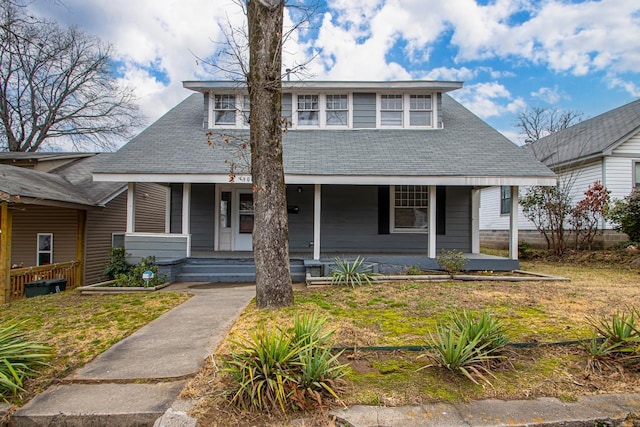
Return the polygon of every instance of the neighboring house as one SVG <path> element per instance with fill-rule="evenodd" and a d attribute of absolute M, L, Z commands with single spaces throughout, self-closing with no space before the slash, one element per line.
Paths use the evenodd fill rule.
<path fill-rule="evenodd" d="M 284 166 L 289 219 L 290 252 L 292 259 L 305 259 L 309 265 L 330 261 L 335 255 L 366 255 L 368 260 L 389 267 L 414 264 L 426 268 L 437 268 L 436 255 L 442 249 L 460 250 L 471 258 L 468 268 L 510 269 L 518 266 L 516 250 L 509 259 L 480 256 L 478 235 L 479 189 L 490 185 L 554 185 L 556 175 L 446 94 L 462 87 L 462 82 L 404 81 L 396 82 L 283 82 L 282 114 L 290 124 L 283 136 Z M 118 151 L 93 173 L 96 181 L 128 182 L 131 188 L 140 183 L 170 183 L 170 235 L 144 236 L 129 226 L 124 246 L 135 257 L 152 254 L 159 258 L 220 257 L 249 256 L 252 249 L 253 207 L 251 177 L 247 170 L 236 170 L 235 181 L 229 182 L 230 162 L 238 158 L 233 148 L 223 142 L 222 135 L 228 135 L 231 141 L 248 140 L 247 116 L 250 110 L 246 88 L 236 82 L 210 81 L 186 81 L 183 86 L 195 92 Z M 215 143 L 207 145 L 207 132 Z M 136 216 L 131 209 L 129 223 Z"/>
<path fill-rule="evenodd" d="M 95 167 L 112 155 L 107 153 L 0 153 L 0 205 L 2 213 L 0 217 L 0 277 L 1 303 L 22 297 L 24 283 L 40 278 L 63 277 L 68 279 L 70 287 L 94 283 L 104 280 L 103 272 L 113 240 L 121 240 L 126 226 L 127 184 L 111 182 L 92 182 L 92 173 Z M 138 229 L 149 232 L 164 232 L 167 187 L 147 183 L 138 194 Z"/>
<path fill-rule="evenodd" d="M 559 181 L 570 185 L 574 203 L 582 199 L 587 188 L 596 181 L 600 181 L 609 190 L 612 199 L 621 199 L 626 196 L 635 188 L 640 188 L 640 99 L 627 104 L 540 139 L 523 148 L 530 151 L 540 160 L 557 173 Z M 481 199 L 480 218 L 481 240 L 483 245 L 496 246 L 505 245 L 508 241 L 509 219 L 509 189 L 505 187 L 493 187 L 482 190 Z M 544 240 L 535 229 L 534 225 L 523 216 L 521 209 L 519 213 L 520 239 L 533 243 L 543 244 Z M 612 231 L 612 225 L 605 222 L 600 227 L 605 229 L 603 236 L 605 245 L 626 239 L 626 235 Z M 519 194 L 524 194 L 524 187 Z"/>

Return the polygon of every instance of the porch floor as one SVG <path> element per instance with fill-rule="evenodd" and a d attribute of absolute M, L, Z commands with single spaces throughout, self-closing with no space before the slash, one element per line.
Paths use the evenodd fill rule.
<path fill-rule="evenodd" d="M 425 270 L 439 270 L 440 268 L 435 259 L 429 258 L 425 254 L 407 253 L 384 254 L 376 253 L 354 253 L 332 252 L 321 252 L 320 263 L 330 263 L 337 257 L 353 260 L 358 256 L 365 258 L 369 262 L 379 264 L 382 270 L 386 272 L 398 272 L 415 265 Z M 497 256 L 477 253 L 464 253 L 463 255 L 469 260 L 466 266 L 467 270 L 480 271 L 484 270 L 509 271 L 519 269 L 519 261 Z M 253 251 L 193 251 L 190 258 L 231 259 L 253 259 Z M 313 252 L 290 252 L 290 259 L 309 261 L 313 260 Z"/>

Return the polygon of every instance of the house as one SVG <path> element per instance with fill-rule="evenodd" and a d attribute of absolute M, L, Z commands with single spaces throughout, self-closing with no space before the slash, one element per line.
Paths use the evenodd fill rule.
<path fill-rule="evenodd" d="M 95 283 L 104 280 L 103 272 L 113 242 L 124 234 L 126 223 L 127 184 L 112 182 L 92 182 L 92 173 L 95 168 L 110 157 L 110 153 L 6 153 L 0 153 L 0 294 L 0 304 L 23 296 L 24 283 L 43 278 L 66 277 L 69 287 Z M 167 188 L 153 184 L 145 184 L 138 194 L 138 206 L 141 213 L 138 217 L 138 230 L 150 232 L 164 232 Z"/>
<path fill-rule="evenodd" d="M 479 255 L 479 189 L 494 185 L 554 185 L 555 174 L 459 104 L 447 93 L 462 87 L 462 82 L 420 81 L 370 82 L 287 82 L 283 83 L 282 114 L 289 124 L 283 136 L 284 162 L 291 258 L 310 264 L 327 262 L 337 255 L 352 256 L 363 255 L 383 269 L 412 265 L 437 269 L 436 254 L 442 249 L 462 251 L 470 258 L 468 269 L 512 269 L 518 266 L 517 251 L 512 251 L 510 260 Z M 170 234 L 146 236 L 134 229 L 135 206 L 131 203 L 125 245 L 133 257 L 154 254 L 157 259 L 230 258 L 251 257 L 253 216 L 251 177 L 247 169 L 235 169 L 235 179 L 230 183 L 230 162 L 238 160 L 237 150 L 223 140 L 248 141 L 248 119 L 250 111 L 246 87 L 234 81 L 185 81 L 182 86 L 195 92 L 141 133 L 94 171 L 94 181 L 128 182 L 131 198 L 140 183 L 167 183 L 170 187 Z M 215 143 L 207 145 L 208 132 Z"/>
<path fill-rule="evenodd" d="M 557 173 L 559 181 L 571 186 L 571 195 L 574 202 L 581 200 L 588 186 L 599 180 L 610 192 L 611 199 L 621 199 L 628 195 L 634 188 L 640 188 L 640 99 L 627 104 L 540 139 L 524 148 Z M 509 191 L 503 187 L 491 187 L 481 192 L 480 225 L 482 245 L 493 246 L 505 245 L 508 241 L 509 219 Z M 523 216 L 519 210 L 520 240 L 536 244 L 544 244 L 544 239 L 535 229 L 534 225 Z M 603 239 L 605 247 L 621 240 L 626 240 L 626 236 L 613 230 L 612 224 L 604 222 L 599 227 L 604 230 Z M 525 189 L 520 189 L 522 195 Z"/>

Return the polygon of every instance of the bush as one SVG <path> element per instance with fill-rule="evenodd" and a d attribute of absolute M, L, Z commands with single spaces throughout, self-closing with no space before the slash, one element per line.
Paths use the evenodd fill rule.
<path fill-rule="evenodd" d="M 233 391 L 232 402 L 245 409 L 270 412 L 277 409 L 285 413 L 290 409 L 309 409 L 315 406 L 323 406 L 326 399 L 331 398 L 339 399 L 338 394 L 347 365 L 338 365 L 337 360 L 341 353 L 333 355 L 328 343 L 333 332 L 326 333 L 322 330 L 325 320 L 314 317 L 297 317 L 294 321 L 294 328 L 288 333 L 279 328 L 271 329 L 263 328 L 250 334 L 250 337 L 231 341 L 236 350 L 225 363 L 224 371 L 229 374 L 238 388 Z"/>
<path fill-rule="evenodd" d="M 18 329 L 18 324 L 6 326 L 0 326 L 0 400 L 6 401 L 9 395 L 15 395 L 18 391 L 22 390 L 23 381 L 26 377 L 33 376 L 37 374 L 36 368 L 46 364 L 46 360 L 52 356 L 51 348 L 46 346 L 37 344 L 27 339 L 24 333 Z"/>
<path fill-rule="evenodd" d="M 124 247 L 114 247 L 116 248 L 111 248 L 110 252 L 109 261 L 105 267 L 103 271 L 104 275 L 110 280 L 114 280 L 118 275 L 127 274 L 129 273 L 132 267 L 131 265 L 127 263 L 126 258 L 127 254 Z"/>
<path fill-rule="evenodd" d="M 614 203 L 607 216 L 611 221 L 615 223 L 615 229 L 624 233 L 626 233 L 631 241 L 640 241 L 640 189 L 634 190 L 622 200 L 616 200 Z"/>
<path fill-rule="evenodd" d="M 454 274 L 464 270 L 465 267 L 469 260 L 460 251 L 454 250 L 442 250 L 436 257 L 436 261 L 440 267 L 450 274 Z"/>
<path fill-rule="evenodd" d="M 330 273 L 332 284 L 343 285 L 348 285 L 354 288 L 365 284 L 370 284 L 374 274 L 372 271 L 372 266 L 368 264 L 364 264 L 365 259 L 358 256 L 352 263 L 340 258 L 335 258 L 334 261 L 335 266 Z"/>
<path fill-rule="evenodd" d="M 494 377 L 490 372 L 491 362 L 505 358 L 500 352 L 508 340 L 503 333 L 501 325 L 488 314 L 484 314 L 478 319 L 468 312 L 463 312 L 462 315 L 453 316 L 448 325 L 437 324 L 436 329 L 436 335 L 430 334 L 430 343 L 434 352 L 428 356 L 439 365 L 454 372 L 459 372 L 478 385 L 476 377 L 491 385 L 486 375 Z"/>
<path fill-rule="evenodd" d="M 162 284 L 166 281 L 166 276 L 159 276 L 158 272 L 158 268 L 155 264 L 155 256 L 141 258 L 139 263 L 131 267 L 128 273 L 124 274 L 120 274 L 116 276 L 116 286 L 123 287 L 136 287 L 157 286 Z M 155 277 L 147 283 L 143 278 L 143 274 L 147 271 L 152 271 Z"/>

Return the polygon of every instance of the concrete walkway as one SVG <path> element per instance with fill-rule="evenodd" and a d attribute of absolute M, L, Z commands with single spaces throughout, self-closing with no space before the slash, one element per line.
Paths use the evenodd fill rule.
<path fill-rule="evenodd" d="M 198 372 L 207 356 L 214 351 L 240 313 L 255 295 L 255 286 L 232 287 L 205 289 L 195 287 L 187 289 L 195 295 L 189 300 L 160 317 L 118 343 L 66 378 L 61 385 L 53 386 L 26 404 L 11 417 L 10 426 L 143 426 L 152 425 L 174 402 L 190 376 Z M 176 284 L 164 290 L 184 290 L 189 284 Z"/>

